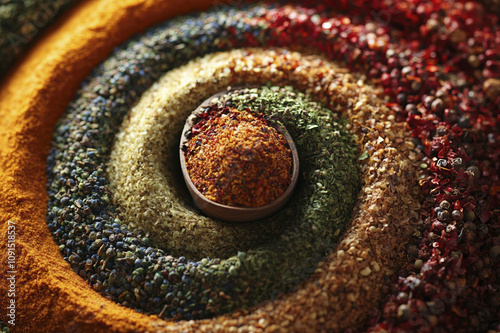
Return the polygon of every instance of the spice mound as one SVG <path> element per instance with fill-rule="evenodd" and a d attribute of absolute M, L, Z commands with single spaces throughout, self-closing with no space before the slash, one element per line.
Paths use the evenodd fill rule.
<path fill-rule="evenodd" d="M 285 137 L 280 131 L 274 128 L 267 115 L 246 111 L 242 111 L 229 107 L 220 107 L 213 105 L 197 116 L 198 120 L 192 127 L 189 140 L 184 146 L 186 166 L 191 180 L 197 189 L 208 199 L 225 205 L 243 207 L 258 207 L 272 202 L 284 193 L 290 184 L 292 171 L 292 154 Z"/>

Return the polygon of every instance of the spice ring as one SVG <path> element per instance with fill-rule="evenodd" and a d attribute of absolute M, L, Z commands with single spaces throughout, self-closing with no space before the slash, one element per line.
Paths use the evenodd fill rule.
<path fill-rule="evenodd" d="M 141 70 L 138 62 L 153 63 L 161 61 L 161 57 L 149 57 L 135 58 L 134 69 L 125 76 L 115 79 L 118 87 L 94 89 L 95 85 L 108 84 L 108 78 L 94 77 L 79 95 L 81 99 L 73 104 L 56 132 L 53 152 L 49 160 L 51 187 L 48 217 L 52 222 L 55 238 L 63 242 L 62 253 L 78 272 L 88 280 L 94 289 L 113 299 L 117 299 L 124 305 L 174 318 L 201 318 L 223 313 L 242 306 L 250 306 L 289 289 L 314 270 L 316 264 L 332 246 L 332 242 L 339 236 L 353 203 L 357 186 L 353 150 L 329 140 L 353 141 L 345 130 L 335 122 L 330 113 L 307 116 L 296 124 L 305 127 L 295 135 L 302 133 L 301 143 L 316 142 L 316 150 L 306 152 L 317 158 L 309 158 L 312 167 L 317 163 L 316 171 L 306 173 L 314 198 L 298 214 L 276 215 L 281 219 L 295 218 L 298 228 L 292 227 L 280 236 L 280 242 L 268 243 L 225 260 L 205 258 L 199 262 L 165 255 L 163 251 L 149 246 L 149 239 L 135 236 L 122 223 L 109 199 L 96 197 L 97 192 L 106 190 L 106 169 L 95 163 L 110 151 L 106 146 L 113 140 L 113 130 L 128 109 L 126 101 L 134 97 L 126 85 L 134 83 L 144 84 L 153 78 L 147 75 L 151 70 Z M 284 74 L 270 75 L 268 79 L 279 84 L 293 79 L 296 87 L 328 103 L 334 109 L 349 110 L 349 103 L 356 102 L 351 127 L 357 128 L 359 121 L 368 115 L 365 102 L 376 96 L 376 92 L 366 86 L 353 84 L 353 79 L 321 65 L 326 62 L 323 58 L 309 57 L 309 65 L 301 67 L 300 55 L 283 50 L 269 53 L 277 62 L 280 56 L 284 61 L 279 68 Z M 390 172 L 405 174 L 390 184 L 402 186 L 406 191 L 411 173 L 404 171 L 410 167 L 403 156 L 392 148 L 384 148 L 383 141 L 370 143 L 365 149 L 378 149 L 373 158 L 395 162 Z M 257 69 L 244 63 L 259 51 L 250 51 L 235 59 L 234 69 L 244 72 L 251 68 L 253 76 L 242 75 L 238 80 L 249 81 L 277 68 L 266 66 L 265 56 Z M 66 198 L 66 194 L 58 189 L 60 176 L 66 179 L 68 170 L 72 177 L 76 176 L 83 199 Z M 360 270 L 378 283 L 384 272 L 379 261 L 370 261 L 374 268 L 354 266 L 348 274 L 354 274 Z M 65 221 L 68 211 L 59 205 L 76 206 L 75 216 L 83 217 L 88 229 L 81 230 L 72 220 Z M 88 233 L 89 247 L 73 253 L 74 236 L 84 231 Z M 225 68 L 220 68 L 222 79 L 215 84 L 209 77 L 205 79 L 216 92 L 231 84 Z M 209 96 L 208 90 L 196 91 L 201 87 L 180 75 L 180 86 L 195 88 L 189 92 L 204 97 Z M 113 65 L 121 66 L 119 59 L 127 52 L 117 52 L 117 58 L 112 58 L 96 72 L 113 71 Z M 75 121 L 79 121 L 83 118 L 98 123 L 99 131 L 92 123 L 79 125 L 78 131 L 70 134 L 64 131 Z M 414 205 L 413 198 L 399 194 L 392 200 L 399 205 Z M 322 127 L 330 127 L 332 132 L 321 137 L 313 134 Z M 59 149 L 66 151 L 67 141 L 78 150 L 73 154 L 63 154 Z M 333 172 L 321 169 L 327 160 L 336 165 Z M 100 92 L 114 89 L 112 101 L 101 96 Z M 105 109 L 85 106 L 86 101 L 106 105 Z M 76 226 L 70 239 L 66 241 L 65 228 Z M 150 164 L 141 162 L 141 168 L 130 168 L 129 173 L 137 173 Z M 331 83 L 319 85 L 310 78 L 325 79 Z M 323 182 L 312 183 L 314 178 L 327 180 L 328 187 L 324 188 Z M 343 306 L 335 312 L 340 316 L 350 309 Z M 355 86 L 366 90 L 365 94 L 354 93 Z M 161 39 L 151 33 L 144 38 L 154 38 L 155 43 Z M 191 110 L 200 102 L 190 98 Z M 370 301 L 376 301 L 381 295 L 375 291 Z M 178 72 L 174 70 L 166 75 L 172 80 Z M 348 158 L 330 159 L 339 154 L 347 154 Z M 410 221 L 412 210 L 408 209 L 405 224 Z M 227 62 L 223 55 L 212 55 L 220 61 Z M 163 140 L 153 146 L 167 148 Z M 390 251 L 394 251 L 398 244 L 389 243 Z M 349 293 L 349 299 L 338 304 L 350 303 L 353 296 Z M 179 102 L 173 102 L 167 109 L 181 111 L 172 107 Z M 155 154 L 147 158 L 158 158 L 166 155 Z M 78 163 L 72 162 L 73 158 L 85 158 Z M 395 197 L 388 190 L 384 189 L 386 196 Z M 167 34 L 171 31 L 158 29 L 159 33 Z M 190 48 L 182 48 L 184 52 L 193 53 Z M 148 94 L 154 97 L 156 86 Z M 335 200 L 323 192 L 335 194 Z M 342 246 L 352 244 L 349 238 Z M 390 262 L 385 267 L 392 267 L 396 262 Z M 406 233 L 407 229 L 401 228 L 398 232 Z M 150 40 L 139 45 L 150 45 Z M 71 162 L 77 166 L 73 172 Z M 378 128 L 374 133 L 382 134 Z M 142 131 L 138 139 L 147 132 Z M 175 124 L 167 122 L 174 129 Z M 167 49 L 171 49 L 168 45 L 162 44 Z M 149 215 L 153 211 L 144 210 Z M 202 287 L 208 284 L 211 288 Z M 322 215 L 320 219 L 313 218 Z"/>
<path fill-rule="evenodd" d="M 361 107 L 352 111 L 352 125 L 361 138 L 372 131 L 358 132 L 363 128 L 367 110 L 363 105 L 367 100 L 375 98 L 374 91 L 367 86 L 358 86 L 350 75 L 341 74 L 342 70 L 330 64 L 327 66 L 324 59 L 310 56 L 308 57 L 285 50 L 273 50 L 269 51 L 251 50 L 233 51 L 234 56 L 229 56 L 225 53 L 210 55 L 168 73 L 150 92 L 145 94 L 151 98 L 143 98 L 124 123 L 124 132 L 118 135 L 121 139 L 116 141 L 110 166 L 114 171 L 110 172 L 118 182 L 137 184 L 133 177 L 144 180 L 146 175 L 140 170 L 147 166 L 152 166 L 150 156 L 163 156 L 157 160 L 156 165 L 165 165 L 164 161 L 173 161 L 173 154 L 150 153 L 152 148 L 159 147 L 165 151 L 175 151 L 178 146 L 174 143 L 186 117 L 199 102 L 196 98 L 203 95 L 207 96 L 231 84 L 242 84 L 249 79 L 244 65 L 247 61 L 254 64 L 250 70 L 257 72 L 252 77 L 259 85 L 274 78 L 269 70 L 277 70 L 279 74 L 274 79 L 278 83 L 288 82 L 306 91 L 318 86 L 318 82 L 309 80 L 309 74 L 314 73 L 313 77 L 328 78 L 330 83 L 335 83 L 338 88 L 332 90 L 333 84 L 323 84 L 322 90 L 316 91 L 317 98 L 327 100 L 331 107 L 340 111 L 349 109 L 345 103 L 354 98 Z M 315 233 L 323 234 L 322 229 L 329 224 L 330 218 L 322 218 L 316 228 L 309 229 L 307 219 L 303 219 L 301 214 L 300 220 L 305 229 L 299 234 L 301 238 L 283 238 L 275 245 L 284 244 L 283 250 L 274 252 L 280 257 L 287 251 L 295 251 L 292 256 L 287 255 L 287 260 L 278 259 L 270 261 L 272 265 L 266 265 L 267 260 L 262 261 L 256 252 L 248 251 L 237 258 L 242 263 L 237 270 L 230 267 L 231 271 L 240 273 L 235 283 L 243 283 L 247 278 L 261 276 L 256 280 L 270 282 L 267 272 L 257 269 L 250 274 L 246 273 L 250 267 L 242 262 L 255 262 L 258 267 L 269 267 L 268 271 L 273 274 L 277 273 L 275 281 L 292 281 L 293 275 L 298 276 L 307 271 L 298 267 L 302 263 L 314 270 L 315 262 L 312 256 L 322 255 L 316 252 L 312 255 L 302 250 L 303 246 L 288 246 L 294 239 L 298 241 L 306 235 L 311 243 L 319 241 Z M 301 130 L 294 130 L 295 135 L 300 134 L 299 144 L 317 142 L 320 146 L 313 151 L 306 149 L 305 154 L 313 154 L 305 160 L 321 165 L 332 156 L 337 156 L 322 148 L 340 148 L 344 146 L 326 142 L 348 137 L 347 132 L 337 127 L 340 131 L 337 135 L 335 129 L 329 136 L 326 131 L 322 136 L 317 135 L 317 131 L 324 127 L 333 126 L 332 122 L 335 118 L 331 111 L 321 113 L 319 118 L 312 114 L 299 121 L 292 120 L 302 113 L 296 110 L 286 117 L 289 130 L 291 125 L 300 126 Z M 330 214 L 341 207 L 345 209 L 344 204 L 339 204 L 340 200 L 347 198 L 345 191 L 329 187 L 349 184 L 344 181 L 328 181 L 326 188 L 319 187 L 318 183 L 323 183 L 329 177 L 342 174 L 351 177 L 355 168 L 345 165 L 334 172 L 319 169 L 313 172 L 306 172 L 307 177 L 320 177 L 310 186 L 323 200 L 329 198 L 322 192 L 329 189 L 334 193 L 343 193 L 342 197 L 331 200 L 331 204 L 323 203 L 319 208 L 327 208 Z M 383 165 L 389 161 L 394 164 L 390 171 L 400 175 L 399 180 L 392 184 L 398 188 L 410 180 L 412 174 L 409 171 L 410 166 L 396 150 L 388 148 L 374 154 L 374 159 Z M 395 265 L 387 258 L 395 259 L 387 255 L 387 251 L 393 252 L 398 244 L 384 242 L 390 249 L 384 249 L 384 266 L 378 261 L 372 261 L 373 269 L 378 269 L 368 275 L 371 283 L 376 282 L 372 277 L 383 275 L 386 269 Z M 413 204 L 408 192 L 393 199 L 398 206 Z M 291 259 L 298 263 L 293 272 L 282 274 L 282 267 L 291 267 Z M 366 146 L 382 147 L 371 134 L 367 139 Z M 235 76 L 226 74 L 229 59 L 229 66 L 242 74 Z M 367 228 L 366 224 L 362 223 L 353 235 L 353 239 L 359 238 L 359 231 Z M 266 59 L 273 59 L 276 63 L 275 68 L 267 68 Z M 186 79 L 186 72 L 197 72 L 196 79 Z M 384 196 L 393 198 L 394 194 L 389 193 L 389 188 L 384 188 Z M 373 206 L 373 202 L 362 200 L 364 208 Z M 127 186 L 114 186 L 116 195 Z M 250 291 L 263 296 L 262 290 L 256 290 L 254 285 Z M 338 229 L 332 229 L 334 236 L 341 234 L 340 224 Z M 345 98 L 347 93 L 341 87 L 349 87 L 349 98 Z M 348 309 L 337 309 L 340 317 Z M 139 198 L 138 202 L 149 202 L 155 198 L 150 197 L 144 201 Z M 295 216 L 276 214 L 280 218 L 287 218 Z M 293 109 L 293 103 L 287 106 L 281 110 Z M 405 216 L 405 225 L 409 222 L 411 215 Z M 351 238 L 342 245 L 350 247 Z M 375 114 L 376 117 L 386 117 L 385 113 Z M 391 230 L 406 233 L 404 228 Z M 142 147 L 144 154 L 135 154 Z M 375 234 L 379 232 L 375 227 L 370 231 Z M 358 118 L 362 109 L 364 113 L 363 118 Z M 281 100 L 285 102 L 291 98 L 287 96 Z M 388 129 L 392 127 L 388 122 L 384 127 Z M 169 129 L 169 136 L 165 136 L 165 129 Z M 399 150 L 403 151 L 409 147 L 401 146 Z M 365 266 L 358 269 L 368 272 Z M 285 81 L 280 77 L 287 77 L 290 81 Z M 303 206 L 314 208 L 315 204 Z M 127 156 L 138 157 L 137 161 Z M 164 198 L 164 195 L 157 195 L 156 198 Z M 319 249 L 315 246 L 304 249 Z M 274 94 L 273 90 L 268 90 L 268 94 Z M 373 132 L 383 135 L 379 130 Z M 349 274 L 357 272 L 354 268 Z M 402 128 L 401 124 L 393 128 Z M 348 277 L 352 280 L 360 277 Z M 338 273 L 340 280 L 343 274 Z M 364 93 L 356 92 L 356 88 Z M 179 132 L 171 129 L 179 128 Z M 141 168 L 133 167 L 141 164 Z M 295 92 L 289 92 L 299 97 Z M 232 99 L 237 102 L 237 96 Z M 330 248 L 331 244 L 324 243 Z M 386 219 L 387 223 L 393 219 Z M 120 167 L 125 173 L 119 171 Z M 285 237 L 293 235 L 288 233 Z M 374 292 L 379 289 L 375 287 Z"/>

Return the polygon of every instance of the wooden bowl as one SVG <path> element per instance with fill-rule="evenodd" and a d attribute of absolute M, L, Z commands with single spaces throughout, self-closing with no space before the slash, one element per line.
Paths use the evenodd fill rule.
<path fill-rule="evenodd" d="M 198 114 L 202 113 L 204 109 L 215 99 L 231 91 L 240 90 L 243 88 L 238 88 L 215 94 L 199 105 L 191 114 L 187 119 L 181 135 L 181 139 L 179 148 L 180 162 L 183 176 L 188 189 L 197 207 L 208 216 L 227 222 L 249 222 L 267 217 L 278 211 L 285 205 L 292 195 L 297 183 L 299 172 L 299 160 L 297 150 L 293 140 L 286 128 L 279 123 L 275 128 L 284 135 L 286 139 L 292 154 L 292 172 L 291 181 L 284 193 L 272 202 L 262 206 L 256 207 L 238 207 L 221 204 L 208 199 L 197 189 L 191 180 L 185 162 L 185 157 L 183 147 L 188 140 L 186 134 L 193 126 Z"/>

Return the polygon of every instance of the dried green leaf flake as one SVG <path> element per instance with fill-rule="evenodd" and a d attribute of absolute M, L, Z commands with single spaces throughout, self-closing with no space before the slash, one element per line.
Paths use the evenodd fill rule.
<path fill-rule="evenodd" d="M 369 155 L 367 151 L 364 151 L 359 157 L 358 159 L 361 161 L 366 159 L 370 156 Z"/>

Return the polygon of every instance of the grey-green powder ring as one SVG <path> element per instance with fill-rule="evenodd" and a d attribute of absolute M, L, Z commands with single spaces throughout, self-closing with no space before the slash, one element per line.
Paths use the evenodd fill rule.
<path fill-rule="evenodd" d="M 307 220 L 307 214 L 316 214 L 315 209 L 334 217 L 337 213 L 324 205 L 314 206 L 314 200 L 302 211 L 303 217 L 294 230 L 290 229 L 281 236 L 281 243 L 268 243 L 251 252 L 243 252 L 226 260 L 205 258 L 199 261 L 188 260 L 184 257 L 174 258 L 153 247 L 149 240 L 127 230 L 120 219 L 120 208 L 114 205 L 109 190 L 105 163 L 109 153 L 114 134 L 129 108 L 162 72 L 177 65 L 177 60 L 183 55 L 189 58 L 218 49 L 211 42 L 218 42 L 217 36 L 221 36 L 233 25 L 241 26 L 237 19 L 241 13 L 235 12 L 228 19 L 215 13 L 202 14 L 199 25 L 191 18 L 175 21 L 154 30 L 121 48 L 92 74 L 81 90 L 56 129 L 51 153 L 48 160 L 49 188 L 48 223 L 64 257 L 72 264 L 73 269 L 91 284 L 95 290 L 112 299 L 145 313 L 159 313 L 165 317 L 189 319 L 207 317 L 230 311 L 238 307 L 248 307 L 279 292 L 288 290 L 310 272 L 316 262 L 323 257 L 340 231 L 324 220 L 312 227 Z M 333 127 L 332 131 L 343 135 L 331 135 L 330 138 L 351 141 L 348 133 L 339 125 L 324 123 L 313 115 L 303 123 L 304 128 L 317 130 L 326 125 Z M 342 174 L 341 179 L 352 179 L 342 184 L 355 189 L 354 149 L 341 151 L 352 160 L 346 169 L 332 175 L 332 190 L 336 191 L 335 178 Z M 325 146 L 318 142 L 320 149 L 308 153 L 326 158 L 343 145 L 332 144 Z M 330 171 L 323 171 L 310 160 L 317 172 L 304 182 L 314 188 L 314 178 Z M 314 141 L 313 131 L 303 131 L 308 137 L 295 139 L 298 144 Z M 328 200 L 322 189 L 315 187 L 317 200 Z M 340 206 L 345 220 L 352 205 Z M 284 248 L 286 252 L 274 251 L 287 240 L 292 245 Z M 310 245 L 305 248 L 295 248 L 293 241 Z M 260 9 L 246 9 L 245 16 L 250 16 Z M 290 125 L 294 123 L 293 115 L 289 115 Z M 310 239 L 299 237 L 301 232 Z M 199 96 L 200 101 L 209 96 Z M 265 40 L 265 32 L 259 36 Z M 328 142 L 322 138 L 315 141 Z"/>

